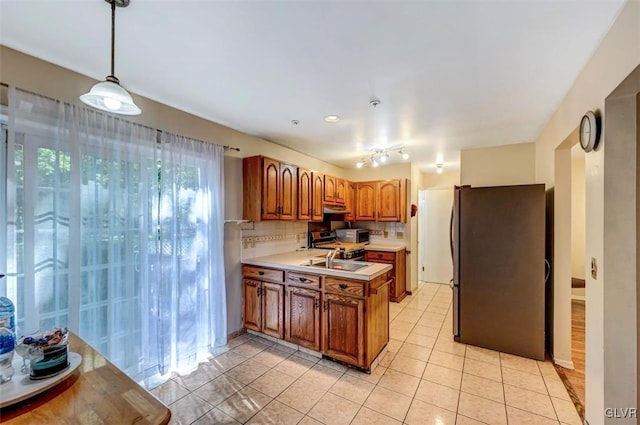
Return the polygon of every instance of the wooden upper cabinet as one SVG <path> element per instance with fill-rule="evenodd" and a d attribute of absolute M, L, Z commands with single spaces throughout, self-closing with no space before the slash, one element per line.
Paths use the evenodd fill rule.
<path fill-rule="evenodd" d="M 335 185 L 336 189 L 335 202 L 338 204 L 345 204 L 346 202 L 346 198 L 347 186 L 348 182 L 343 179 L 340 179 L 336 178 L 336 183 Z"/>
<path fill-rule="evenodd" d="M 243 158 L 243 219 L 252 221 L 269 220 L 296 220 L 298 213 L 297 203 L 298 171 L 296 166 L 282 163 L 278 161 L 260 156 Z"/>
<path fill-rule="evenodd" d="M 356 213 L 355 217 L 356 221 L 376 221 L 376 182 L 358 182 L 356 185 L 356 203 L 355 207 Z"/>
<path fill-rule="evenodd" d="M 312 198 L 311 221 L 323 221 L 323 210 L 324 188 L 324 177 L 322 174 L 313 172 L 312 175 L 312 189 L 311 187 Z"/>
<path fill-rule="evenodd" d="M 298 212 L 297 207 L 297 189 L 298 185 L 297 174 L 297 167 L 286 164 L 280 164 L 280 184 L 279 188 L 280 202 L 280 220 L 296 220 Z"/>
<path fill-rule="evenodd" d="M 356 197 L 355 208 L 356 212 L 355 217 L 356 221 L 402 222 L 406 222 L 406 180 L 395 179 L 395 180 L 360 182 L 356 183 Z"/>
<path fill-rule="evenodd" d="M 363 366 L 365 365 L 365 354 L 364 343 L 365 321 L 364 312 L 365 300 L 353 297 L 343 296 L 325 293 L 323 304 L 323 353 L 336 359 Z"/>
<path fill-rule="evenodd" d="M 377 221 L 392 222 L 396 222 L 400 221 L 400 207 L 401 203 L 400 196 L 400 180 L 389 180 L 387 181 L 381 181 L 377 183 L 377 200 L 378 208 Z"/>
<path fill-rule="evenodd" d="M 331 203 L 335 203 L 336 201 L 337 188 L 336 183 L 336 178 L 332 176 L 326 175 L 324 177 L 324 202 Z"/>
<path fill-rule="evenodd" d="M 345 214 L 345 222 L 354 222 L 356 219 L 356 184 L 352 182 L 346 182 L 345 186 L 346 188 L 345 205 L 345 209 L 349 212 Z"/>
<path fill-rule="evenodd" d="M 298 220 L 312 220 L 312 206 L 313 202 L 312 193 L 313 195 L 312 186 L 312 172 L 306 169 L 298 168 Z"/>
<path fill-rule="evenodd" d="M 279 219 L 280 207 L 279 191 L 280 185 L 280 163 L 264 157 L 263 168 L 262 191 L 262 219 Z"/>

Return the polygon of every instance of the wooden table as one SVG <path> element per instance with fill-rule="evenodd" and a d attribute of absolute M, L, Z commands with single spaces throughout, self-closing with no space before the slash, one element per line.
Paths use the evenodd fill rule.
<path fill-rule="evenodd" d="M 58 385 L 32 398 L 0 410 L 0 422 L 8 424 L 57 424 L 101 424 L 108 425 L 127 424 L 164 425 L 168 423 L 171 416 L 170 409 L 136 383 L 77 336 L 69 334 L 70 351 L 82 354 L 82 364 L 69 378 Z M 20 373 L 17 369 L 14 379 L 19 377 Z"/>

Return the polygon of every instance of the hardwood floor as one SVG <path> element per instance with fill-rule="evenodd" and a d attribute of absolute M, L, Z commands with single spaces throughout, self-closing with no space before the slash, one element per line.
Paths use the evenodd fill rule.
<path fill-rule="evenodd" d="M 558 373 L 562 379 L 582 419 L 584 419 L 585 393 L 585 301 L 573 300 L 572 303 L 572 358 L 574 365 L 574 370 L 571 370 L 556 366 Z"/>

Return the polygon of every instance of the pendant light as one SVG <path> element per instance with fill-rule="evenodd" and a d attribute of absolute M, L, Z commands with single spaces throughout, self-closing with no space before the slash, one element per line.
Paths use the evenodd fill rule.
<path fill-rule="evenodd" d="M 142 111 L 133 101 L 131 96 L 120 84 L 119 80 L 114 74 L 115 38 L 115 12 L 116 6 L 121 7 L 128 7 L 130 0 L 104 0 L 111 5 L 111 74 L 105 78 L 106 80 L 95 84 L 89 92 L 80 96 L 80 100 L 84 103 L 97 109 L 117 114 L 128 115 L 139 115 Z"/>

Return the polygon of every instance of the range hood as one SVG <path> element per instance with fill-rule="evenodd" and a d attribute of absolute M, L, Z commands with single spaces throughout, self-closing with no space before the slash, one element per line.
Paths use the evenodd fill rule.
<path fill-rule="evenodd" d="M 351 212 L 349 211 L 348 211 L 344 205 L 332 204 L 324 204 L 324 206 L 323 210 L 324 214 L 343 214 Z"/>

